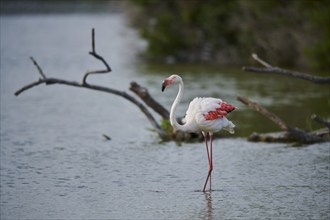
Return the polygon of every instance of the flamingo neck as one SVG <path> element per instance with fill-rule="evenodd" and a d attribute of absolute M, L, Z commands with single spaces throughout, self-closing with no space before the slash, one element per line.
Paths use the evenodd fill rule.
<path fill-rule="evenodd" d="M 184 86 L 183 82 L 181 79 L 179 82 L 179 90 L 177 95 L 172 105 L 170 112 L 170 122 L 171 124 L 176 130 L 187 131 L 187 127 L 185 123 L 185 125 L 181 125 L 177 122 L 176 117 L 176 113 L 175 115 L 176 109 L 181 100 L 183 94 Z"/>

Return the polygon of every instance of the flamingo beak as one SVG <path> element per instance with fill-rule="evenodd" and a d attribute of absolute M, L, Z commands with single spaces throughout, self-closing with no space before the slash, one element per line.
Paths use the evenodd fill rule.
<path fill-rule="evenodd" d="M 162 87 L 162 93 L 164 91 L 167 85 L 168 84 L 164 81 L 163 80 Z"/>

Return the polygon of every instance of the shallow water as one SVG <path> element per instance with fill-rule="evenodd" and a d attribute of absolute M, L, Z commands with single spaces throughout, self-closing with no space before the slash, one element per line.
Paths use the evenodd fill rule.
<path fill-rule="evenodd" d="M 191 68 L 177 65 L 161 66 L 141 65 L 135 58 L 135 52 L 145 44 L 137 39 L 136 32 L 126 27 L 122 14 L 111 14 L 37 15 L 1 16 L 1 166 L 0 191 L 1 219 L 163 219 L 325 219 L 330 218 L 330 200 L 329 177 L 330 148 L 329 143 L 316 144 L 297 148 L 282 144 L 251 143 L 240 137 L 258 129 L 275 130 L 274 126 L 264 121 L 235 100 L 236 94 L 246 95 L 281 113 L 284 106 L 290 106 L 290 110 L 304 111 L 306 115 L 316 110 L 321 111 L 321 115 L 327 115 L 327 89 L 300 81 L 295 82 L 279 77 L 272 78 L 261 76 L 257 80 L 238 72 L 220 71 L 216 69 Z M 25 84 L 38 79 L 37 71 L 28 58 L 33 55 L 48 76 L 80 81 L 86 70 L 100 67 L 100 63 L 89 56 L 90 44 L 90 32 L 92 27 L 96 28 L 96 48 L 109 62 L 114 72 L 107 75 L 89 77 L 89 82 L 124 90 L 128 87 L 130 81 L 134 80 L 148 86 L 150 91 L 163 105 L 170 106 L 176 91 L 172 88 L 162 95 L 159 83 L 172 71 L 180 71 L 185 79 L 187 92 L 179 111 L 183 115 L 188 100 L 197 95 L 218 95 L 240 107 L 231 117 L 239 129 L 235 137 L 214 140 L 214 169 L 212 177 L 213 191 L 205 193 L 200 192 L 207 173 L 207 159 L 203 143 L 185 144 L 161 143 L 142 114 L 126 100 L 106 94 L 62 86 L 36 87 L 15 98 L 13 92 Z M 305 119 L 301 120 L 300 114 L 289 117 L 283 114 L 294 124 L 306 125 Z M 102 133 L 111 137 L 111 141 L 103 140 Z M 277 84 L 271 84 L 275 80 L 283 80 Z M 200 80 L 200 76 L 211 80 Z M 305 94 L 300 94 L 303 87 Z"/>

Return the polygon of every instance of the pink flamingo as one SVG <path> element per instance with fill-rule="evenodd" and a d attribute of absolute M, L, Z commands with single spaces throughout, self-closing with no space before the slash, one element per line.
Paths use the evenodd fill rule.
<path fill-rule="evenodd" d="M 208 167 L 208 173 L 202 191 L 204 192 L 209 179 L 210 187 L 211 192 L 211 174 L 213 169 L 212 156 L 212 141 L 213 133 L 224 129 L 228 131 L 233 135 L 235 125 L 224 116 L 237 108 L 232 105 L 228 103 L 224 102 L 220 99 L 214 98 L 203 98 L 197 97 L 193 99 L 190 103 L 184 119 L 185 123 L 182 125 L 177 122 L 175 114 L 176 109 L 181 100 L 184 88 L 183 80 L 180 76 L 176 75 L 171 75 L 163 81 L 162 86 L 162 92 L 169 84 L 179 84 L 179 90 L 177 95 L 172 105 L 170 112 L 170 122 L 174 129 L 180 130 L 186 132 L 202 132 L 205 142 L 209 166 Z M 207 134 L 210 138 L 210 151 L 208 145 L 208 141 Z"/>

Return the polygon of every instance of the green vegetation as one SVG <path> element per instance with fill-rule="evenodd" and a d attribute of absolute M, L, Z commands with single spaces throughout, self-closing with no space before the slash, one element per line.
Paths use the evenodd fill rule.
<path fill-rule="evenodd" d="M 251 53 L 254 52 L 274 64 L 281 66 L 314 67 L 328 71 L 330 63 L 330 0 L 230 0 L 224 1 L 212 0 L 130 0 L 131 23 L 138 28 L 142 37 L 147 40 L 148 44 L 145 55 L 148 60 L 154 62 L 194 62 L 243 65 L 249 62 Z"/>
<path fill-rule="evenodd" d="M 169 120 L 163 119 L 161 121 L 161 125 L 160 125 L 161 127 L 165 132 L 167 136 L 171 136 L 172 134 L 173 129 L 171 125 Z"/>

